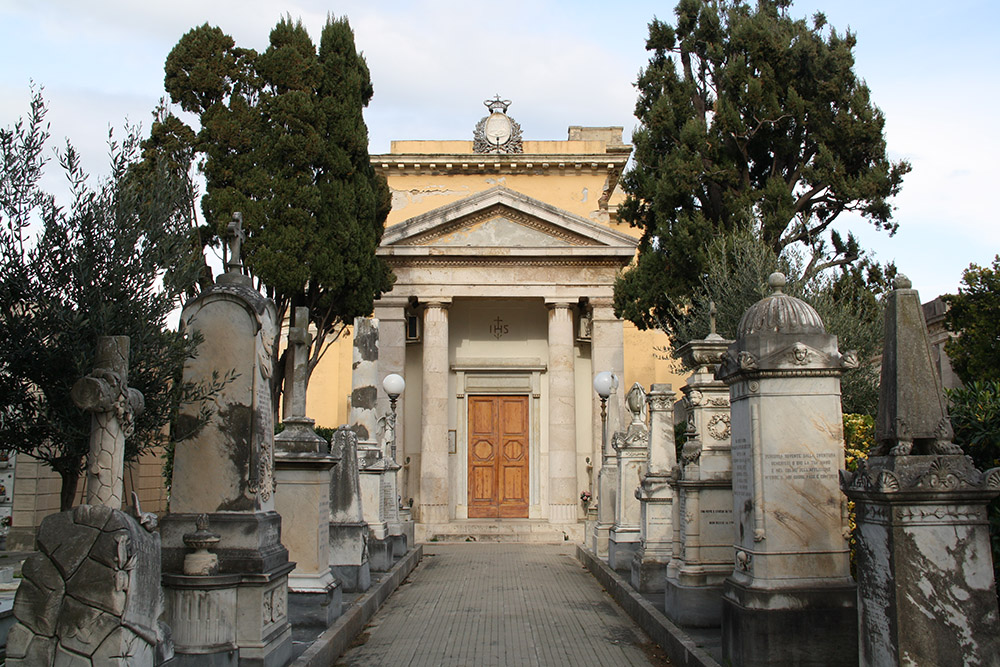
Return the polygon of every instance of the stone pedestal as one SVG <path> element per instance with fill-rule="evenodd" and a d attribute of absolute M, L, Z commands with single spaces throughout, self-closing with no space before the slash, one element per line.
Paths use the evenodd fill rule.
<path fill-rule="evenodd" d="M 289 557 L 296 565 L 288 580 L 290 609 L 289 614 L 294 625 L 327 627 L 340 615 L 342 594 L 340 585 L 332 574 L 329 558 L 330 545 L 329 536 L 329 493 L 332 470 L 338 459 L 328 454 L 317 452 L 292 452 L 278 451 L 275 456 L 277 487 L 275 495 L 276 509 L 282 518 L 284 541 L 289 551 Z"/>
<path fill-rule="evenodd" d="M 731 342 L 711 333 L 707 338 L 690 342 L 678 350 L 678 354 L 694 371 L 683 388 L 683 406 L 687 428 L 687 440 L 681 453 L 681 460 L 673 484 L 680 520 L 676 534 L 676 556 L 667 576 L 664 601 L 665 614 L 676 623 L 690 627 L 718 627 L 721 622 L 723 581 L 732 573 L 734 533 L 730 436 L 729 391 L 725 384 L 714 379 L 714 373 L 724 352 Z"/>
<path fill-rule="evenodd" d="M 856 554 L 860 634 L 860 664 L 865 666 L 915 664 L 955 665 L 964 664 L 995 664 L 1000 656 L 1000 623 L 993 574 L 986 506 L 1000 491 L 1000 468 L 984 474 L 974 468 L 970 458 L 960 455 L 922 455 L 872 458 L 862 464 L 856 474 L 843 473 L 843 491 L 855 502 L 858 536 Z"/>
<path fill-rule="evenodd" d="M 826 334 L 820 316 L 805 303 L 781 293 L 784 277 L 775 273 L 769 281 L 775 293 L 751 307 L 740 322 L 736 342 L 729 348 L 716 375 L 729 386 L 731 405 L 733 504 L 735 527 L 735 570 L 723 584 L 722 643 L 724 661 L 746 666 L 783 665 L 854 665 L 857 658 L 856 588 L 850 573 L 847 542 L 846 501 L 840 493 L 836 474 L 844 463 L 839 377 L 845 367 L 834 336 Z"/>
<path fill-rule="evenodd" d="M 345 592 L 362 592 L 368 589 L 371 583 L 368 545 L 369 539 L 369 527 L 362 514 L 362 496 L 357 453 L 357 435 L 347 427 L 340 427 L 335 431 L 330 452 L 335 456 L 340 456 L 340 464 L 335 467 L 329 490 L 330 513 L 329 536 L 330 543 L 329 559 L 333 574 L 342 584 Z"/>
<path fill-rule="evenodd" d="M 237 260 L 215 285 L 185 306 L 181 316 L 182 327 L 203 337 L 196 356 L 185 364 L 184 381 L 211 383 L 213 376 L 230 378 L 213 399 L 213 415 L 202 425 L 199 405 L 184 407 L 178 421 L 181 432 L 194 431 L 196 435 L 176 445 L 170 511 L 161 522 L 164 577 L 168 622 L 175 632 L 178 664 L 208 664 L 237 658 L 241 665 L 283 665 L 291 656 L 291 628 L 287 617 L 288 575 L 294 566 L 281 542 L 281 519 L 274 507 L 274 437 L 270 381 L 272 352 L 277 332 L 274 304 L 252 289 L 249 278 L 240 274 Z M 195 533 L 197 516 L 207 514 L 211 530 L 219 535 L 217 575 L 184 575 L 185 534 Z"/>
<path fill-rule="evenodd" d="M 615 434 L 612 439 L 612 446 L 617 454 L 618 472 L 616 493 L 615 522 L 609 533 L 608 556 L 608 565 L 625 576 L 630 576 L 632 560 L 640 545 L 640 504 L 636 491 L 640 486 L 640 475 L 647 459 L 649 448 L 649 433 L 645 421 L 647 413 L 644 389 L 636 382 L 626 397 L 626 404 L 631 420 L 626 430 Z"/>
<path fill-rule="evenodd" d="M 650 418 L 648 458 L 640 476 L 640 485 L 637 491 L 640 504 L 640 545 L 631 564 L 631 585 L 641 593 L 658 593 L 663 591 L 667 565 L 672 555 L 673 514 L 674 494 L 669 485 L 672 471 L 676 464 L 676 454 L 672 415 L 674 394 L 669 384 L 653 384 L 647 398 Z"/>

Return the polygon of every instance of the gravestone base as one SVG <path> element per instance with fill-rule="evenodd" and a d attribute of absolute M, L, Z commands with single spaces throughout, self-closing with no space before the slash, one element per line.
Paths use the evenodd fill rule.
<path fill-rule="evenodd" d="M 598 558 L 607 561 L 608 557 L 611 524 L 603 524 L 600 522 L 594 522 L 593 532 L 589 535 L 590 541 L 589 546 Z"/>
<path fill-rule="evenodd" d="M 407 553 L 409 543 L 406 535 L 400 528 L 399 532 L 393 532 L 392 526 L 390 529 L 390 538 L 392 546 L 392 556 L 393 560 L 397 560 Z"/>
<path fill-rule="evenodd" d="M 393 560 L 393 542 L 391 536 L 388 536 L 383 539 L 376 539 L 370 538 L 368 544 L 368 550 L 370 570 L 376 572 L 385 572 L 392 568 Z"/>
<path fill-rule="evenodd" d="M 369 532 L 367 523 L 361 522 L 357 523 L 330 523 L 330 557 L 331 571 L 334 577 L 341 582 L 345 593 L 365 592 L 371 585 L 370 566 L 368 555 Z"/>
<path fill-rule="evenodd" d="M 721 623 L 722 613 L 722 585 L 684 585 L 674 580 L 666 580 L 664 590 L 664 613 L 673 622 L 684 627 L 704 628 L 719 627 Z"/>
<path fill-rule="evenodd" d="M 233 574 L 191 576 L 164 574 L 163 585 L 166 602 L 166 614 L 173 633 L 175 648 L 175 665 L 232 665 L 260 667 L 282 667 L 291 659 L 291 629 L 287 613 L 288 598 L 287 574 L 295 565 L 288 563 L 276 571 L 251 577 Z"/>
<path fill-rule="evenodd" d="M 210 531 L 220 536 L 219 547 L 212 549 L 219 557 L 220 574 L 253 574 L 270 572 L 287 565 L 289 561 L 287 549 L 280 543 L 281 517 L 276 511 L 262 512 L 216 512 L 208 514 Z M 197 513 L 171 513 L 165 515 L 160 521 L 160 530 L 163 546 L 163 572 L 179 573 L 183 571 L 184 556 L 191 551 L 183 542 L 183 534 L 196 532 Z"/>
<path fill-rule="evenodd" d="M 289 592 L 289 620 L 294 628 L 327 628 L 341 615 L 343 602 L 342 587 L 338 582 L 333 582 L 325 591 Z"/>
<path fill-rule="evenodd" d="M 666 569 L 671 557 L 665 554 L 661 557 L 652 556 L 645 550 L 641 548 L 635 552 L 631 565 L 630 582 L 633 588 L 642 594 L 654 594 L 663 593 L 666 579 Z"/>
<path fill-rule="evenodd" d="M 812 589 L 799 588 L 774 590 L 750 589 L 728 578 L 723 585 L 722 612 L 722 646 L 724 663 L 749 667 L 776 667 L 784 665 L 802 667 L 832 667 L 857 665 L 858 647 L 857 591 L 853 584 Z"/>
<path fill-rule="evenodd" d="M 844 492 L 855 502 L 858 530 L 857 562 L 862 665 L 902 664 L 908 660 L 916 664 L 998 664 L 1000 652 L 1000 620 L 994 583 L 986 506 L 1000 491 L 1000 468 L 981 474 L 963 455 L 914 455 L 871 458 L 860 467 L 855 485 L 844 485 Z"/>
<path fill-rule="evenodd" d="M 631 576 L 632 561 L 640 546 L 638 529 L 631 531 L 611 531 L 608 540 L 608 564 L 611 568 L 625 576 Z"/>

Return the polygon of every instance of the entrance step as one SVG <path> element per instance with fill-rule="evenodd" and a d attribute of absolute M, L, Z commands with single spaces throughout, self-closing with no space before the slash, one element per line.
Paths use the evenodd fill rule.
<path fill-rule="evenodd" d="M 584 524 L 554 524 L 544 520 L 522 519 L 466 519 L 438 524 L 415 524 L 415 542 L 490 542 L 543 543 L 582 542 Z"/>

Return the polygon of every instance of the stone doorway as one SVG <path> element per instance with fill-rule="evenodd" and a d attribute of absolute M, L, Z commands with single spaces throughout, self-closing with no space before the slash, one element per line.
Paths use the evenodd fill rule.
<path fill-rule="evenodd" d="M 528 396 L 520 395 L 469 396 L 468 431 L 468 518 L 527 518 L 529 499 L 529 437 Z"/>

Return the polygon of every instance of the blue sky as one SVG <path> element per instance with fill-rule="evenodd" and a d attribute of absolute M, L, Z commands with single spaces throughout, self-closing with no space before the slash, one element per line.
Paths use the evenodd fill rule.
<path fill-rule="evenodd" d="M 328 12 L 349 17 L 371 70 L 376 94 L 366 114 L 372 153 L 387 152 L 393 139 L 468 139 L 485 110 L 481 102 L 497 93 L 514 102 L 508 111 L 520 122 L 526 139 L 563 139 L 568 125 L 624 125 L 627 141 L 634 126 L 634 79 L 645 62 L 646 25 L 653 16 L 671 21 L 675 2 L 547 2 L 543 0 L 472 3 L 441 0 L 316 2 L 149 0 L 0 0 L 0 125 L 8 126 L 27 111 L 30 80 L 43 87 L 49 106 L 53 148 L 69 138 L 83 155 L 85 166 L 95 175 L 105 171 L 108 126 L 121 127 L 125 119 L 148 126 L 150 114 L 161 94 L 164 58 L 185 31 L 204 22 L 219 26 L 244 46 L 264 49 L 270 29 L 283 14 L 301 19 L 316 39 Z M 856 72 L 869 83 L 875 103 L 884 111 L 890 156 L 910 160 L 913 167 L 896 202 L 899 231 L 892 239 L 858 219 L 844 221 L 881 260 L 894 260 L 925 299 L 958 289 L 962 270 L 971 263 L 988 264 L 1000 250 L 1000 222 L 990 194 L 1000 186 L 1000 124 L 995 120 L 1000 103 L 1000 39 L 996 39 L 1000 3 L 983 0 L 940 2 L 880 0 L 796 1 L 790 13 L 803 17 L 822 9 L 836 29 L 851 28 L 858 36 Z M 51 175 L 48 187 L 59 188 L 58 175 Z"/>

